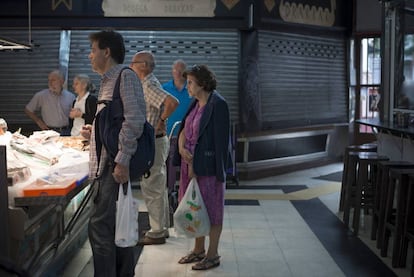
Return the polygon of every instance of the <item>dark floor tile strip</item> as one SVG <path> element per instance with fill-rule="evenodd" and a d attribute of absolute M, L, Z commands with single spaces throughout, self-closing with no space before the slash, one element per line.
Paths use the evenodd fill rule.
<path fill-rule="evenodd" d="M 226 189 L 230 190 L 234 189 L 241 190 L 245 189 L 248 190 L 273 190 L 271 189 L 278 190 L 282 190 L 286 193 L 292 192 L 307 188 L 306 186 L 302 185 L 256 185 L 258 186 L 252 185 L 241 185 L 237 186 L 227 186 Z"/>
<path fill-rule="evenodd" d="M 386 277 L 397 276 L 387 265 L 382 262 L 380 258 L 373 253 L 358 237 L 354 236 L 338 217 L 329 210 L 317 197 L 311 200 L 291 201 L 302 217 L 318 238 L 346 276 L 359 277 L 375 277 L 379 276 Z M 300 185 L 291 185 L 287 186 L 279 185 L 273 185 L 271 186 L 244 186 L 234 187 L 234 189 L 276 189 L 283 190 L 284 193 L 290 193 L 301 190 L 306 189 L 308 186 Z"/>
<path fill-rule="evenodd" d="M 226 199 L 225 201 L 225 205 L 240 206 L 258 206 L 260 205 L 258 200 L 244 199 Z"/>
<path fill-rule="evenodd" d="M 313 177 L 313 179 L 316 179 L 330 181 L 341 182 L 342 180 L 342 175 L 343 171 L 339 171 L 337 172 L 331 173 L 326 175 L 322 175 L 317 177 Z"/>
<path fill-rule="evenodd" d="M 346 276 L 352 276 L 375 277 L 380 276 L 385 277 L 397 275 L 375 255 L 358 237 L 354 236 L 338 217 L 331 212 L 318 198 L 304 201 L 290 201 L 327 250 Z"/>

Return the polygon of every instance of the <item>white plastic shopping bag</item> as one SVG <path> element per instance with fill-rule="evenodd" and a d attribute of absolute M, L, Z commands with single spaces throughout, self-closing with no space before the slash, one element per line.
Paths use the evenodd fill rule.
<path fill-rule="evenodd" d="M 174 226 L 177 233 L 185 236 L 191 238 L 199 237 L 208 235 L 210 230 L 210 222 L 206 208 L 202 197 L 199 188 L 196 178 L 192 178 L 187 189 L 174 214 Z"/>
<path fill-rule="evenodd" d="M 124 192 L 123 186 L 121 183 L 119 186 L 118 200 L 116 204 L 116 215 L 115 238 L 115 244 L 119 247 L 131 247 L 136 245 L 138 241 L 139 237 L 138 222 L 138 200 L 134 198 L 132 194 L 130 181 L 128 182 L 126 195 Z"/>

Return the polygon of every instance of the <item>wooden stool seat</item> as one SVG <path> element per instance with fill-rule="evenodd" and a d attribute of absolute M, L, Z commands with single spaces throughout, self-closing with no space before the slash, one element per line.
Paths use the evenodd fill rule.
<path fill-rule="evenodd" d="M 385 208 L 387 192 L 387 188 L 389 180 L 390 169 L 397 169 L 414 168 L 414 164 L 406 161 L 382 161 L 378 163 L 376 183 L 376 189 L 374 199 L 374 207 L 372 216 L 371 237 L 372 240 L 377 240 L 376 243 L 377 248 L 381 249 L 382 237 L 378 235 L 378 230 L 382 230 L 384 225 L 385 219 L 384 217 L 385 213 Z"/>
<path fill-rule="evenodd" d="M 355 192 L 355 201 L 353 219 L 353 230 L 355 235 L 358 235 L 360 222 L 360 218 L 361 208 L 364 208 L 364 212 L 368 214 L 368 210 L 374 208 L 374 197 L 376 188 L 375 188 L 377 173 L 377 166 L 378 162 L 390 160 L 385 156 L 380 155 L 376 153 L 366 152 L 362 152 L 358 154 L 358 172 L 356 185 Z"/>
<path fill-rule="evenodd" d="M 344 206 L 345 196 L 346 187 L 348 184 L 353 182 L 353 180 L 349 181 L 348 182 L 348 178 L 352 178 L 352 177 L 356 171 L 355 164 L 353 161 L 349 161 L 349 154 L 351 153 L 362 152 L 376 152 L 377 150 L 377 144 L 375 143 L 368 143 L 370 144 L 356 145 L 351 145 L 346 147 L 344 154 L 343 165 L 344 163 L 343 169 L 341 187 L 339 207 L 339 211 L 343 211 Z"/>
<path fill-rule="evenodd" d="M 406 197 L 406 210 L 404 218 L 404 222 L 402 243 L 399 264 L 400 266 L 405 267 L 406 263 L 408 248 L 409 243 L 411 242 L 414 251 L 414 174 L 409 174 L 408 178 L 409 182 L 408 189 Z M 411 276 L 414 276 L 414 254 L 412 258 L 411 269 Z"/>
<path fill-rule="evenodd" d="M 354 208 L 352 229 L 357 236 L 359 229 L 360 212 L 363 207 L 366 213 L 368 209 L 373 207 L 374 192 L 376 165 L 379 161 L 384 161 L 388 160 L 388 157 L 379 155 L 374 152 L 349 152 L 348 159 L 348 175 L 347 183 L 345 187 L 344 198 L 344 209 L 343 220 L 345 225 L 349 226 L 349 220 L 352 206 Z"/>
<path fill-rule="evenodd" d="M 391 233 L 393 234 L 392 265 L 394 267 L 399 267 L 401 264 L 402 241 L 404 228 L 404 218 L 406 213 L 407 197 L 410 185 L 409 178 L 410 174 L 414 174 L 414 169 L 390 168 L 389 181 L 386 191 L 386 202 L 384 218 L 385 222 L 383 228 L 378 230 L 382 238 L 380 255 L 386 258 L 388 251 L 388 246 Z"/>

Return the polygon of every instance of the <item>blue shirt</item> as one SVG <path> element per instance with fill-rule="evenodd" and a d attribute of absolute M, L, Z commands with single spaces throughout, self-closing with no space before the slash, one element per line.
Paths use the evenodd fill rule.
<path fill-rule="evenodd" d="M 45 124 L 49 127 L 64 127 L 69 125 L 69 114 L 73 103 L 75 99 L 75 95 L 72 93 L 64 89 L 62 90 L 61 94 L 58 95 L 52 92 L 48 89 L 45 89 L 38 92 L 34 95 L 30 101 L 26 106 L 27 109 L 32 112 L 40 112 L 41 117 Z"/>
<path fill-rule="evenodd" d="M 175 122 L 180 121 L 182 120 L 193 98 L 189 96 L 187 89 L 187 84 L 185 84 L 182 90 L 178 91 L 174 84 L 173 80 L 171 80 L 163 84 L 163 88 L 167 91 L 172 95 L 178 99 L 179 103 L 178 107 L 175 110 L 169 117 L 167 123 L 167 134 L 169 135 Z M 178 134 L 179 126 L 177 126 L 174 130 L 174 131 L 173 135 L 176 136 Z"/>

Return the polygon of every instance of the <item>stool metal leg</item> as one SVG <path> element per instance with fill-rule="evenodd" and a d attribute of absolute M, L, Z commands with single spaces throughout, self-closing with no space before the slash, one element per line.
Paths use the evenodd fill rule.
<path fill-rule="evenodd" d="M 361 203 L 362 199 L 363 187 L 368 181 L 367 177 L 368 175 L 368 166 L 366 162 L 365 161 L 361 161 L 359 162 L 358 173 L 357 182 L 355 192 L 355 201 L 354 205 L 353 222 L 353 231 L 355 235 L 358 235 L 360 222 Z"/>

